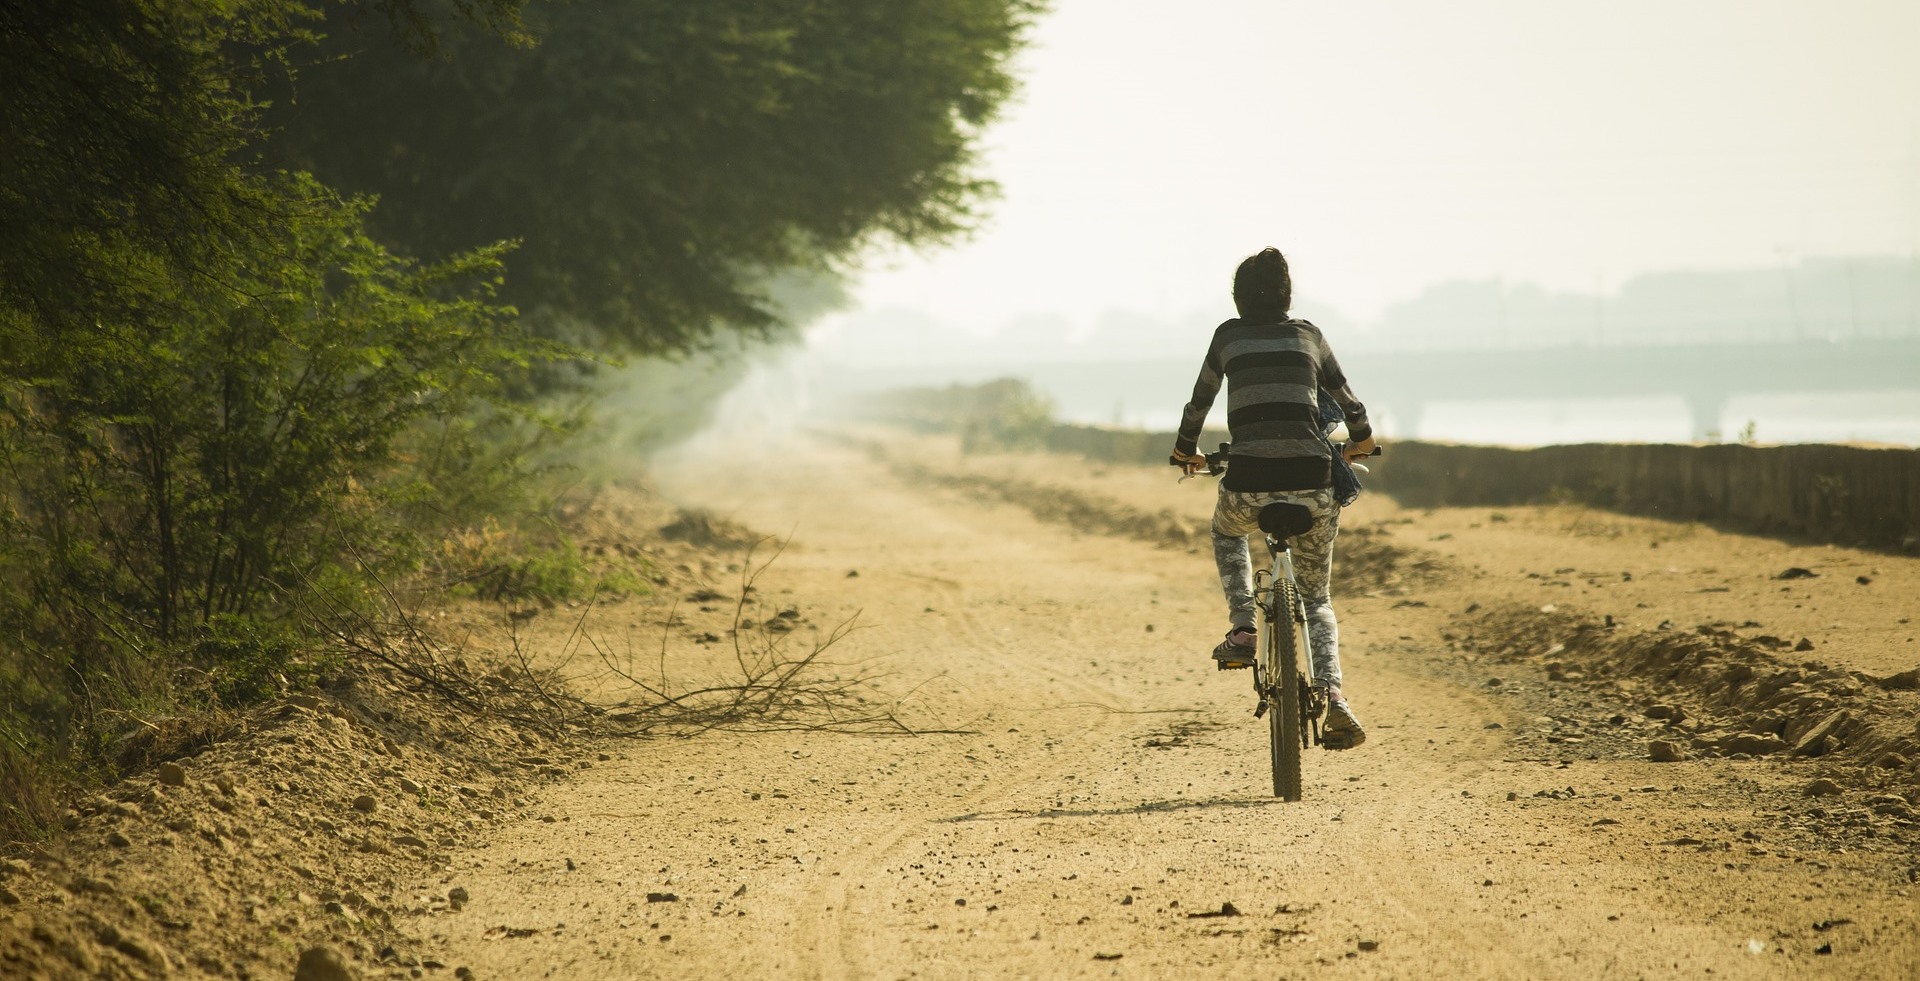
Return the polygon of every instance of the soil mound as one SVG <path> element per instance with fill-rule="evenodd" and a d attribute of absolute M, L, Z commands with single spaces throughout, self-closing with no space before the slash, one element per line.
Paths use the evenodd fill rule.
<path fill-rule="evenodd" d="M 531 787 L 590 763 L 539 734 L 454 708 L 447 700 L 425 695 L 426 685 L 386 666 L 344 671 L 325 692 L 293 694 L 239 717 L 232 739 L 200 745 L 67 811 L 65 836 L 3 866 L 0 901 L 14 910 L 0 925 L 0 973 L 19 978 L 145 978 L 180 972 L 226 977 L 291 977 L 303 953 L 320 950 L 347 964 L 406 970 L 437 964 L 432 950 L 393 927 L 404 918 L 428 917 L 456 906 L 448 891 L 410 892 L 403 883 L 450 872 L 450 859 L 492 824 L 526 808 Z"/>
<path fill-rule="evenodd" d="M 1729 623 L 1711 623 L 1680 630 L 1665 622 L 1653 630 L 1637 630 L 1557 606 L 1534 607 L 1511 604 L 1477 612 L 1463 621 L 1470 632 L 1461 646 L 1500 658 L 1538 662 L 1552 678 L 1628 682 L 1647 717 L 1669 721 L 1687 750 L 1696 756 L 1777 756 L 1785 759 L 1822 761 L 1824 771 L 1845 770 L 1851 783 L 1879 787 L 1895 783 L 1920 789 L 1920 699 L 1907 672 L 1879 678 L 1810 661 L 1791 661 L 1796 643 Z"/>

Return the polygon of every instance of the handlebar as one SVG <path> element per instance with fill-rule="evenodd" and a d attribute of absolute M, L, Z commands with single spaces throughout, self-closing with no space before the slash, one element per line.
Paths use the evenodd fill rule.
<path fill-rule="evenodd" d="M 1221 442 L 1216 452 L 1205 454 L 1207 465 L 1205 473 L 1209 476 L 1218 476 L 1224 473 L 1227 465 L 1231 443 Z M 1366 457 L 1378 457 L 1383 455 L 1383 448 L 1377 444 Z M 1168 459 L 1169 466 L 1184 467 L 1183 463 L 1171 454 Z M 1345 443 L 1334 444 L 1335 453 L 1344 456 Z M 1348 461 L 1357 469 L 1366 472 L 1368 468 L 1354 460 Z M 1198 474 L 1182 474 L 1182 479 Z"/>

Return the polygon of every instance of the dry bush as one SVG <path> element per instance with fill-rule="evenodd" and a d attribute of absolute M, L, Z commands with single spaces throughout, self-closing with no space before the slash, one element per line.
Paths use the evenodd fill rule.
<path fill-rule="evenodd" d="M 591 647 L 606 670 L 637 692 L 606 717 L 615 732 L 631 735 L 658 733 L 689 735 L 708 730 L 759 731 L 824 731 L 878 735 L 910 735 L 938 731 L 911 726 L 896 713 L 897 701 L 882 694 L 875 685 L 881 677 L 859 664 L 830 660 L 826 652 L 855 631 L 858 613 L 811 642 L 797 642 L 789 631 L 749 626 L 743 612 L 759 576 L 780 556 L 784 543 L 766 560 L 755 566 L 752 554 L 766 538 L 749 547 L 732 616 L 733 679 L 687 687 L 675 682 L 667 666 L 667 629 L 675 619 L 671 611 L 666 619 L 654 667 L 643 676 L 637 652 L 616 652 L 588 634 L 577 632 L 582 642 Z"/>

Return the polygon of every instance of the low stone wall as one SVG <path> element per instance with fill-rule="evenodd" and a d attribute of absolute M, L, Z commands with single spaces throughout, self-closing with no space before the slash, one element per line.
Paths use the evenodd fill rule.
<path fill-rule="evenodd" d="M 1727 529 L 1900 551 L 1920 549 L 1920 450 L 1859 448 L 1825 445 L 1766 447 L 1719 445 L 1586 444 L 1522 449 L 1396 441 L 1375 468 L 1371 485 L 1412 506 L 1502 505 L 1570 501 L 1622 512 L 1685 521 L 1700 521 Z"/>

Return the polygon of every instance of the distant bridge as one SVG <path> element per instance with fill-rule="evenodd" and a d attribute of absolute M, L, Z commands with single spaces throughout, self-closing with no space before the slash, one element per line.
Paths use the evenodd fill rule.
<path fill-rule="evenodd" d="M 1520 400 L 1554 400 L 1678 396 L 1688 404 L 1695 440 L 1716 432 L 1726 403 L 1735 396 L 1766 394 L 1846 393 L 1879 390 L 1920 389 L 1920 336 L 1850 340 L 1617 346 L 1562 348 L 1384 352 L 1356 351 L 1342 355 L 1343 366 L 1372 399 L 1381 399 L 1401 431 L 1415 432 L 1427 406 L 1436 402 Z"/>

